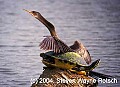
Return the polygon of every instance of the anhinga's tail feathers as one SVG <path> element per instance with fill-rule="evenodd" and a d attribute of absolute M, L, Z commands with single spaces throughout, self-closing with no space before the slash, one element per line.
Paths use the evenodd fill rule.
<path fill-rule="evenodd" d="M 44 40 L 41 42 L 39 46 L 40 46 L 40 49 L 47 50 L 51 50 L 55 52 L 56 53 L 60 53 L 73 52 L 73 50 L 69 47 L 62 41 L 59 39 L 55 37 L 49 36 L 45 36 Z"/>
<path fill-rule="evenodd" d="M 96 79 L 100 78 L 105 79 L 107 78 L 108 79 L 112 78 L 112 76 L 103 74 L 98 72 L 92 71 L 90 71 L 89 74 L 90 76 Z"/>

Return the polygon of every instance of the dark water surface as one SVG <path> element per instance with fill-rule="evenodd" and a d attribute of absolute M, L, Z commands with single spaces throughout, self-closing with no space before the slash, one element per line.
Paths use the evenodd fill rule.
<path fill-rule="evenodd" d="M 44 35 L 49 35 L 49 33 L 45 26 L 38 21 L 30 15 L 21 9 L 35 10 L 39 11 L 43 15 L 56 26 L 56 29 L 60 38 L 64 41 L 69 45 L 71 45 L 75 40 L 79 40 L 87 47 L 90 52 L 90 53 L 94 60 L 101 58 L 101 62 L 99 66 L 94 70 L 96 71 L 114 76 L 118 79 L 118 83 L 116 84 L 99 84 L 99 87 L 119 87 L 120 83 L 119 81 L 120 79 L 120 0 L 0 0 L 0 87 L 29 87 L 31 84 L 31 79 L 35 79 L 39 77 L 43 70 L 43 65 L 39 56 L 39 53 L 44 51 L 39 49 L 39 42 L 44 39 L 43 38 Z"/>

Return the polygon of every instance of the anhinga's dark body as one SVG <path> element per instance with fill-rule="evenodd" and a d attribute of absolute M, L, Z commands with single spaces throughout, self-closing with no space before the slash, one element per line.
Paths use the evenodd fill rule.
<path fill-rule="evenodd" d="M 70 46 L 68 46 L 61 40 L 59 38 L 56 33 L 55 28 L 53 25 L 54 24 L 52 24 L 43 17 L 40 13 L 35 11 L 32 11 L 24 10 L 28 12 L 37 19 L 41 22 L 47 27 L 50 32 L 51 36 L 46 36 L 42 42 L 41 42 L 39 46 L 40 46 L 41 49 L 48 50 L 52 50 L 56 53 L 62 53 L 71 52 L 75 52 L 81 55 L 82 55 L 82 56 L 85 60 L 88 65 L 91 61 L 91 58 L 89 53 L 87 49 L 85 48 L 83 44 L 77 41 L 75 41 L 73 45 L 69 47 Z"/>

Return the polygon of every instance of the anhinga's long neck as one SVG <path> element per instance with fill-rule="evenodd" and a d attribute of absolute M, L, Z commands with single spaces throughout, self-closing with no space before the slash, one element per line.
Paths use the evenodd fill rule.
<path fill-rule="evenodd" d="M 41 15 L 39 15 L 37 19 L 41 22 L 47 27 L 50 32 L 51 36 L 56 37 L 57 37 L 56 30 L 55 32 L 55 27 L 52 25 L 54 24 L 52 24 L 48 21 Z"/>

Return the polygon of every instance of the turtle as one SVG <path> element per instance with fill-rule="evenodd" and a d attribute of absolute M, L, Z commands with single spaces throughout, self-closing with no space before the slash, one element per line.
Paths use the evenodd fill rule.
<path fill-rule="evenodd" d="M 45 53 L 40 53 L 40 56 L 44 59 L 42 60 L 43 64 L 44 64 L 48 67 L 55 67 L 68 70 L 72 72 L 74 72 L 78 74 L 84 75 L 88 75 L 90 70 L 91 72 L 97 65 L 98 67 L 98 65 L 100 61 L 100 59 L 99 59 L 95 61 L 89 65 L 87 65 L 84 59 L 78 54 L 74 52 L 67 52 L 63 54 L 56 54 L 52 51 L 49 51 Z"/>

